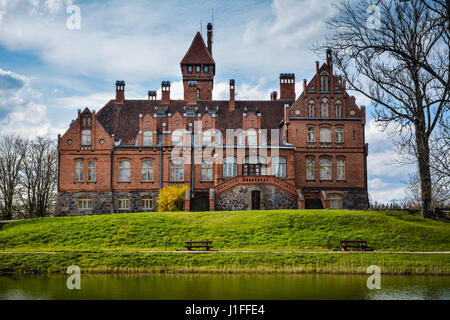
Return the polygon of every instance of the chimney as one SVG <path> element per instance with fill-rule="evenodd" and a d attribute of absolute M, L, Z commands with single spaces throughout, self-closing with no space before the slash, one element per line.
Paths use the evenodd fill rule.
<path fill-rule="evenodd" d="M 171 84 L 170 81 L 162 81 L 162 85 L 161 83 L 162 89 L 162 93 L 161 104 L 169 104 L 170 102 L 170 88 Z"/>
<path fill-rule="evenodd" d="M 198 94 L 198 86 L 197 81 L 188 81 L 188 105 L 195 105 L 197 104 Z"/>
<path fill-rule="evenodd" d="M 157 94 L 157 92 L 155 91 L 148 91 L 148 100 L 156 100 Z"/>
<path fill-rule="evenodd" d="M 236 80 L 232 79 L 229 81 L 230 91 L 230 110 L 235 110 L 235 81 Z"/>
<path fill-rule="evenodd" d="M 118 81 L 120 80 L 116 81 L 116 104 L 124 104 L 125 98 L 125 81 Z"/>
<path fill-rule="evenodd" d="M 320 86 L 320 82 L 319 65 L 319 61 L 316 61 L 316 77 L 315 92 L 316 90 L 317 94 L 319 94 L 321 89 Z"/>
<path fill-rule="evenodd" d="M 273 91 L 272 93 L 271 91 L 271 101 L 276 101 L 277 99 L 277 95 L 278 95 L 277 91 Z"/>
<path fill-rule="evenodd" d="M 285 142 L 288 143 L 289 143 L 289 134 L 288 130 L 289 126 L 289 104 L 285 104 L 284 107 L 284 123 L 286 127 L 285 132 Z"/>
<path fill-rule="evenodd" d="M 207 28 L 207 44 L 208 50 L 212 57 L 212 44 L 213 38 L 212 40 L 213 34 L 213 27 L 212 23 L 208 23 Z"/>
<path fill-rule="evenodd" d="M 295 74 L 291 73 L 284 73 L 280 74 L 280 100 L 295 100 Z"/>

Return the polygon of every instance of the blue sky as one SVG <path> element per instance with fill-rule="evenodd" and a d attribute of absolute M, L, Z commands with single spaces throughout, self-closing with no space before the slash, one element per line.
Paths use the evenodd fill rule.
<path fill-rule="evenodd" d="M 126 1 L 104 0 L 91 1 L 69 0 L 0 0 L 0 133 L 17 132 L 27 136 L 43 135 L 52 137 L 64 133 L 79 108 L 89 107 L 98 110 L 110 99 L 114 97 L 114 82 L 119 79 L 127 81 L 126 98 L 145 99 L 147 91 L 160 89 L 161 80 L 172 80 L 172 97 L 182 98 L 182 87 L 179 64 L 202 23 L 204 31 L 214 9 L 214 56 L 217 66 L 214 95 L 217 100 L 228 96 L 228 79 L 236 79 L 238 99 L 268 99 L 271 91 L 278 90 L 278 74 L 284 72 L 295 73 L 297 78 L 297 96 L 301 93 L 301 79 L 314 76 L 316 60 L 324 61 L 324 57 L 316 55 L 310 48 L 313 43 L 324 39 L 327 33 L 326 21 L 333 13 L 333 0 L 257 0 L 235 1 L 212 0 L 172 1 Z M 369 191 L 375 200 L 386 201 L 403 198 L 403 181 L 414 168 L 394 166 L 395 149 L 391 139 L 391 130 L 378 128 L 371 117 L 370 101 L 356 95 L 358 105 L 368 105 L 368 123 L 366 127 L 366 136 L 369 143 Z M 68 30 L 66 23 L 70 15 L 66 11 L 71 4 L 80 7 L 81 23 L 79 30 Z"/>

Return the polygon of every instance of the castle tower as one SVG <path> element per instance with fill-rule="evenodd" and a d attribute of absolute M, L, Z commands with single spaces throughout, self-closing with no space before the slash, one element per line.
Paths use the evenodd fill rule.
<path fill-rule="evenodd" d="M 183 78 L 184 90 L 184 100 L 189 100 L 189 82 L 193 81 L 197 81 L 197 88 L 199 91 L 199 100 L 212 100 L 212 94 L 215 72 L 215 62 L 212 56 L 212 25 L 208 23 L 208 43 L 209 47 L 207 47 L 200 32 L 197 33 L 190 47 L 180 64 Z"/>

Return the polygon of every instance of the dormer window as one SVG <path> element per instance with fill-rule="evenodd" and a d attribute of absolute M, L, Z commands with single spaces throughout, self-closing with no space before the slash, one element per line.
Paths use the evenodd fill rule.
<path fill-rule="evenodd" d="M 153 143 L 152 139 L 153 137 L 153 133 L 151 131 L 147 131 L 143 133 L 143 142 L 144 146 L 151 146 Z"/>
<path fill-rule="evenodd" d="M 91 130 L 83 130 L 82 133 L 82 145 L 91 145 Z"/>
<path fill-rule="evenodd" d="M 188 73 L 192 73 L 193 71 L 193 67 L 194 66 L 190 65 L 187 67 Z"/>

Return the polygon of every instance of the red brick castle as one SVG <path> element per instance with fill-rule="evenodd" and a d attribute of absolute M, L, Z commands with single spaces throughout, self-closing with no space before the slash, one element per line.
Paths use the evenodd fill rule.
<path fill-rule="evenodd" d="M 367 159 L 368 147 L 364 137 L 365 108 L 356 106 L 355 99 L 347 94 L 345 81 L 334 75 L 331 50 L 326 53 L 326 62 L 321 66 L 316 61 L 316 73 L 311 81 L 303 80 L 303 93 L 296 99 L 294 74 L 280 74 L 280 94 L 272 92 L 269 100 L 235 100 L 235 80 L 229 80 L 229 100 L 212 100 L 216 66 L 212 53 L 212 25 L 208 24 L 207 46 L 199 32 L 181 62 L 184 89 L 184 100 L 171 100 L 169 81 L 162 81 L 162 97 L 157 97 L 156 91 L 149 91 L 147 100 L 126 100 L 124 81 L 116 81 L 116 97 L 97 112 L 88 108 L 78 111 L 78 115 L 64 135 L 58 137 L 59 165 L 58 198 L 55 215 L 75 215 L 154 211 L 159 189 L 171 184 L 188 184 L 191 190 L 186 194 L 186 209 L 193 211 L 310 208 L 333 208 L 366 209 L 368 205 L 367 180 Z"/>

